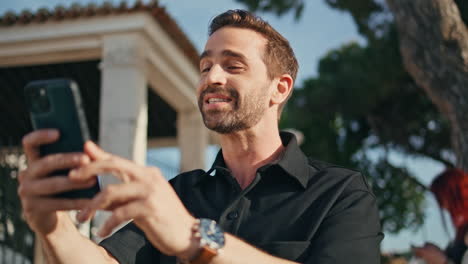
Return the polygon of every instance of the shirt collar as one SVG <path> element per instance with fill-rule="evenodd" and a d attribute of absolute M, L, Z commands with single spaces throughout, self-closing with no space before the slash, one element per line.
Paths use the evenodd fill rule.
<path fill-rule="evenodd" d="M 315 169 L 308 165 L 308 159 L 299 147 L 296 138 L 292 133 L 288 132 L 280 132 L 280 136 L 285 149 L 283 153 L 281 158 L 276 163 L 290 176 L 294 178 L 305 188 L 307 187 L 308 181 L 310 177 L 313 173 Z"/>
<path fill-rule="evenodd" d="M 285 145 L 285 149 L 280 158 L 274 162 L 263 166 L 258 171 L 266 170 L 271 166 L 279 166 L 285 171 L 288 176 L 292 177 L 300 183 L 302 187 L 306 188 L 308 183 L 309 178 L 313 173 L 315 169 L 308 165 L 308 159 L 301 150 L 298 145 L 295 137 L 292 133 L 283 131 L 279 133 L 284 147 Z M 225 175 L 229 170 L 226 165 L 223 157 L 222 150 L 220 150 L 217 155 L 210 170 L 205 173 L 197 182 L 197 183 L 207 178 L 211 177 L 212 171 L 220 172 Z"/>

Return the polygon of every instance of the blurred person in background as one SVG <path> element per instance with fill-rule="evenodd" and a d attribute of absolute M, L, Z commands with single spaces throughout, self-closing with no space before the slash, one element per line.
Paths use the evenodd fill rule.
<path fill-rule="evenodd" d="M 422 259 L 428 264 L 468 264 L 468 257 L 465 257 L 468 241 L 467 233 L 468 229 L 468 174 L 458 169 L 448 169 L 435 178 L 430 187 L 431 192 L 434 194 L 440 208 L 449 212 L 455 231 L 455 237 L 445 250 L 440 249 L 439 247 L 431 243 L 426 243 L 421 247 L 413 247 L 413 251 L 416 256 Z M 446 224 L 445 219 L 442 214 L 443 225 L 446 229 Z"/>

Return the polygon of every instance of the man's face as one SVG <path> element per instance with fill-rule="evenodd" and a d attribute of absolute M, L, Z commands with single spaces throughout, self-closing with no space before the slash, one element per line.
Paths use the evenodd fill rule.
<path fill-rule="evenodd" d="M 269 89 L 272 82 L 268 76 L 266 66 L 262 59 L 266 42 L 265 38 L 252 30 L 229 27 L 225 27 L 216 31 L 209 39 L 201 56 L 200 67 L 201 77 L 198 89 L 198 103 L 205 125 L 210 129 L 222 134 L 226 134 L 247 129 L 255 125 L 260 121 L 269 105 Z"/>

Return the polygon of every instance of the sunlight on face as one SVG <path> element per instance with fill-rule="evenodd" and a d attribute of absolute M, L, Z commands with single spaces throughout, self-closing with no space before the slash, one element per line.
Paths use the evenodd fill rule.
<path fill-rule="evenodd" d="M 269 88 L 271 81 L 268 76 L 266 66 L 262 58 L 266 42 L 265 38 L 252 30 L 226 27 L 218 30 L 210 37 L 201 56 L 200 65 L 201 78 L 198 89 L 198 103 L 205 125 L 210 129 L 220 133 L 225 134 L 247 129 L 257 124 L 264 115 L 269 103 Z"/>

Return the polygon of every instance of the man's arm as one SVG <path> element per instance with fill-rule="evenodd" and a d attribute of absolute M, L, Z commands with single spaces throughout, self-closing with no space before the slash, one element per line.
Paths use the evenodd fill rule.
<path fill-rule="evenodd" d="M 89 239 L 81 235 L 67 215 L 63 215 L 64 219 L 59 222 L 59 227 L 53 232 L 46 235 L 37 234 L 36 238 L 40 240 L 46 260 L 46 263 L 52 264 L 67 263 L 73 264 L 74 263 L 91 263 L 116 264 L 118 263 L 115 258 L 111 255 L 103 248 L 99 246 Z"/>
<path fill-rule="evenodd" d="M 299 263 L 288 260 L 276 257 L 262 251 L 234 236 L 229 234 L 225 235 L 226 242 L 225 246 L 222 250 L 213 260 L 210 264 L 286 264 Z"/>
<path fill-rule="evenodd" d="M 79 199 L 74 200 L 53 198 L 52 195 L 73 189 L 85 188 L 94 185 L 96 178 L 88 181 L 72 181 L 67 177 L 49 177 L 48 175 L 52 172 L 84 165 L 90 161 L 83 153 L 54 154 L 43 158 L 39 156 L 39 146 L 51 143 L 57 140 L 59 136 L 57 131 L 51 130 L 41 130 L 26 135 L 23 140 L 23 147 L 28 160 L 28 168 L 20 172 L 18 192 L 22 204 L 23 214 L 27 223 L 35 233 L 37 238 L 41 243 L 48 263 L 117 263 L 114 259 L 102 248 L 80 234 L 65 211 L 83 208 L 90 201 Z"/>
<path fill-rule="evenodd" d="M 169 259 L 175 257 L 160 255 L 159 250 L 152 247 L 150 243 L 144 238 L 145 234 L 134 223 L 130 223 L 102 242 L 101 245 L 113 255 L 116 259 L 122 263 L 151 263 L 158 263 L 157 260 L 160 260 L 162 264 L 167 262 L 166 258 Z M 257 248 L 230 234 L 225 234 L 226 243 L 225 247 L 221 250 L 218 255 L 209 262 L 210 264 L 229 263 L 233 264 L 237 263 L 241 264 L 257 264 L 266 263 L 275 264 L 298 263 L 275 257 Z M 198 253 L 198 240 L 192 236 L 192 247 L 186 255 L 190 258 Z M 135 261 L 139 258 L 142 262 Z M 147 262 L 143 262 L 144 258 Z"/>

